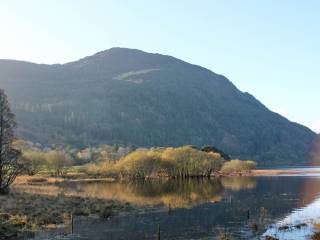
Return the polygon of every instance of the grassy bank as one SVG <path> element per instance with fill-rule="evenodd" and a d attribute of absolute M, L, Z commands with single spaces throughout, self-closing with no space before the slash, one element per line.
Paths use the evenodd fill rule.
<path fill-rule="evenodd" d="M 128 212 L 134 210 L 144 211 L 150 207 L 162 205 L 172 209 L 177 208 L 190 208 L 196 205 L 207 202 L 215 203 L 222 200 L 223 189 L 239 190 L 244 188 L 249 189 L 254 187 L 255 183 L 254 179 L 245 177 L 227 177 L 207 179 L 208 178 L 190 179 L 171 179 L 167 178 L 155 179 L 147 181 L 138 179 L 133 179 L 121 181 L 116 181 L 110 178 L 91 178 L 83 174 L 69 174 L 65 177 L 35 176 L 19 176 L 16 180 L 9 194 L 4 196 L 0 196 L 0 239 L 15 238 L 24 234 L 49 228 L 58 226 L 68 230 L 70 233 L 70 227 L 71 215 L 76 216 L 87 216 L 91 215 L 102 218 L 108 218 L 123 212 Z"/>
<path fill-rule="evenodd" d="M 34 177 L 19 177 L 8 195 L 0 196 L 0 239 L 12 239 L 43 229 L 56 226 L 61 224 L 70 226 L 71 216 L 85 216 L 94 215 L 103 218 L 108 218 L 121 212 L 128 211 L 133 208 L 128 204 L 121 204 L 115 201 L 102 199 L 79 195 L 72 195 L 59 191 L 58 185 L 66 181 L 73 181 L 56 178 Z"/>

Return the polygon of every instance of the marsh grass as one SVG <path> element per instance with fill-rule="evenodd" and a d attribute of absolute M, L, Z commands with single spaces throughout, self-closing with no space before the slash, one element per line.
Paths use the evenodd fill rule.
<path fill-rule="evenodd" d="M 16 180 L 9 195 L 0 197 L 0 216 L 7 221 L 1 221 L 0 229 L 8 235 L 17 235 L 30 231 L 34 231 L 51 226 L 70 223 L 71 213 L 75 216 L 80 215 L 86 216 L 93 215 L 103 218 L 108 218 L 120 212 L 125 212 L 133 210 L 137 206 L 140 210 L 152 208 L 161 205 L 169 209 L 184 208 L 191 208 L 196 205 L 203 203 L 216 203 L 223 200 L 223 188 L 233 189 L 250 188 L 255 184 L 254 178 L 244 177 L 215 178 L 177 179 L 164 178 L 158 179 L 135 179 L 119 181 L 115 181 L 110 178 L 105 179 L 97 178 L 88 178 L 82 179 L 75 177 L 68 178 L 44 176 L 20 176 Z"/>
<path fill-rule="evenodd" d="M 13 187 L 11 192 L 5 196 L 0 196 L 0 239 L 4 239 L 17 237 L 31 231 L 36 231 L 40 229 L 61 224 L 69 224 L 71 218 L 71 214 L 75 216 L 84 216 L 95 215 L 104 218 L 108 218 L 116 214 L 121 211 L 130 211 L 132 208 L 127 204 L 120 204 L 112 200 L 93 198 L 79 194 L 80 195 L 65 194 L 64 188 L 58 185 L 64 184 L 66 180 L 58 180 L 58 178 L 19 177 Z"/>

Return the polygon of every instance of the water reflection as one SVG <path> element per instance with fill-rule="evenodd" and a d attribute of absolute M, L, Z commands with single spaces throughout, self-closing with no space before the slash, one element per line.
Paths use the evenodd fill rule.
<path fill-rule="evenodd" d="M 173 209 L 170 215 L 167 211 L 154 211 L 128 216 L 119 216 L 108 222 L 102 222 L 85 219 L 78 219 L 76 230 L 83 238 L 97 239 L 107 233 L 110 239 L 156 239 L 157 227 L 160 223 L 162 239 L 218 239 L 223 232 L 233 239 L 263 239 L 263 235 L 270 225 L 285 218 L 302 207 L 308 205 L 317 199 L 320 182 L 319 178 L 286 177 L 260 178 L 237 178 L 223 178 L 219 180 L 164 181 L 124 183 L 116 183 L 101 192 L 101 185 L 97 184 L 89 186 L 84 186 L 83 191 L 90 192 L 91 196 L 102 195 L 141 205 L 150 204 L 171 205 Z M 313 186 L 307 191 L 303 191 L 307 186 Z"/>
<path fill-rule="evenodd" d="M 78 189 L 78 191 L 87 196 L 91 197 L 107 199 L 114 199 L 118 201 L 125 202 L 140 206 L 149 205 L 164 205 L 173 208 L 190 208 L 203 203 L 210 202 L 214 203 L 219 202 L 222 198 L 224 186 L 231 188 L 241 188 L 242 183 L 246 188 L 248 185 L 248 181 L 240 181 L 227 180 L 221 181 L 218 179 L 214 180 L 206 179 L 198 179 L 196 180 L 165 180 L 143 181 L 120 182 L 116 183 L 100 183 L 82 184 L 78 183 L 76 187 L 70 185 L 68 191 L 74 191 L 71 189 Z M 252 178 L 249 185 L 254 181 Z"/>
<path fill-rule="evenodd" d="M 161 239 L 217 239 L 225 233 L 230 239 L 266 239 L 262 236 L 271 235 L 282 226 L 291 225 L 295 228 L 296 233 L 295 237 L 307 230 L 311 233 L 311 228 L 305 228 L 304 221 L 312 227 L 312 231 L 318 227 L 318 220 L 320 216 L 320 178 L 314 177 L 232 177 L 217 179 L 192 179 L 187 181 L 169 180 L 140 181 L 105 183 L 100 182 L 94 183 L 75 183 L 59 186 L 60 191 L 64 191 L 65 194 L 104 199 L 115 199 L 122 202 L 127 202 L 139 206 L 153 206 L 145 211 L 114 217 L 107 221 L 80 217 L 75 220 L 75 226 L 74 230 L 76 234 L 72 239 L 103 239 L 107 235 L 109 240 L 118 239 L 157 239 L 158 224 L 161 226 Z M 282 240 L 298 238 L 287 238 L 283 235 L 273 235 Z M 170 206 L 171 211 L 167 211 Z"/>
<path fill-rule="evenodd" d="M 112 199 L 123 202 L 127 202 L 138 206 L 153 205 L 164 205 L 171 208 L 191 208 L 200 204 L 207 203 L 215 203 L 221 201 L 225 189 L 229 189 L 233 190 L 250 189 L 256 187 L 256 182 L 255 178 L 249 177 L 226 177 L 221 179 L 202 179 L 174 180 L 170 179 L 164 180 L 117 182 L 111 183 L 99 182 L 87 184 L 79 183 L 64 186 L 64 190 L 70 193 L 76 191 L 74 194 L 79 194 L 83 196 L 104 199 Z"/>
<path fill-rule="evenodd" d="M 282 240 L 289 240 L 293 239 L 297 240 L 312 239 L 313 234 L 320 231 L 320 178 L 304 178 L 303 183 L 297 204 L 296 208 L 292 209 L 289 213 L 282 218 L 279 218 L 275 223 L 270 226 L 262 236 L 271 236 L 277 239 Z"/>
<path fill-rule="evenodd" d="M 269 228 L 267 230 L 262 236 L 271 236 L 278 239 L 285 240 L 289 240 L 293 239 L 298 240 L 310 239 L 314 233 L 319 232 L 320 220 L 320 197 L 313 202 L 305 207 L 298 209 L 294 211 L 284 218 L 280 220 Z"/>
<path fill-rule="evenodd" d="M 224 188 L 226 189 L 230 189 L 236 191 L 238 191 L 242 189 L 251 189 L 256 187 L 256 179 L 252 177 L 240 177 L 234 176 L 236 177 L 223 177 L 221 180 L 221 182 Z"/>

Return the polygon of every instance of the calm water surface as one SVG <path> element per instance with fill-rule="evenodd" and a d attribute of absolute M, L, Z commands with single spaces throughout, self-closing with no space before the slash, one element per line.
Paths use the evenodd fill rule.
<path fill-rule="evenodd" d="M 73 239 L 137 239 L 158 239 L 159 227 L 161 239 L 219 239 L 220 236 L 225 235 L 232 239 L 264 239 L 267 235 L 276 237 L 280 239 L 309 239 L 311 234 L 319 229 L 320 224 L 320 176 L 289 176 L 285 177 L 230 177 L 217 180 L 197 180 L 197 179 L 182 181 L 175 180 L 141 181 L 117 183 L 79 183 L 65 187 L 67 191 L 73 191 L 93 197 L 107 199 L 114 199 L 124 203 L 128 202 L 142 209 L 141 211 L 114 217 L 109 220 L 103 220 L 81 217 L 76 217 L 75 222 Z"/>

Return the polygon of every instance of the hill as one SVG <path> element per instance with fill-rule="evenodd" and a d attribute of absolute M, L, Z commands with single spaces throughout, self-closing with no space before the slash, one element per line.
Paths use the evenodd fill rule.
<path fill-rule="evenodd" d="M 44 144 L 70 144 L 78 146 L 97 145 L 102 143 L 132 145 L 150 147 L 148 146 L 213 145 L 228 153 L 233 157 L 256 160 L 265 165 L 304 164 L 308 159 L 315 133 L 303 126 L 289 121 L 278 114 L 271 111 L 249 93 L 241 92 L 226 78 L 202 67 L 190 64 L 170 56 L 147 53 L 139 50 L 119 48 L 113 48 L 73 62 L 61 65 L 48 65 L 9 60 L 0 60 L 0 87 L 6 90 L 19 123 L 18 136 Z"/>

